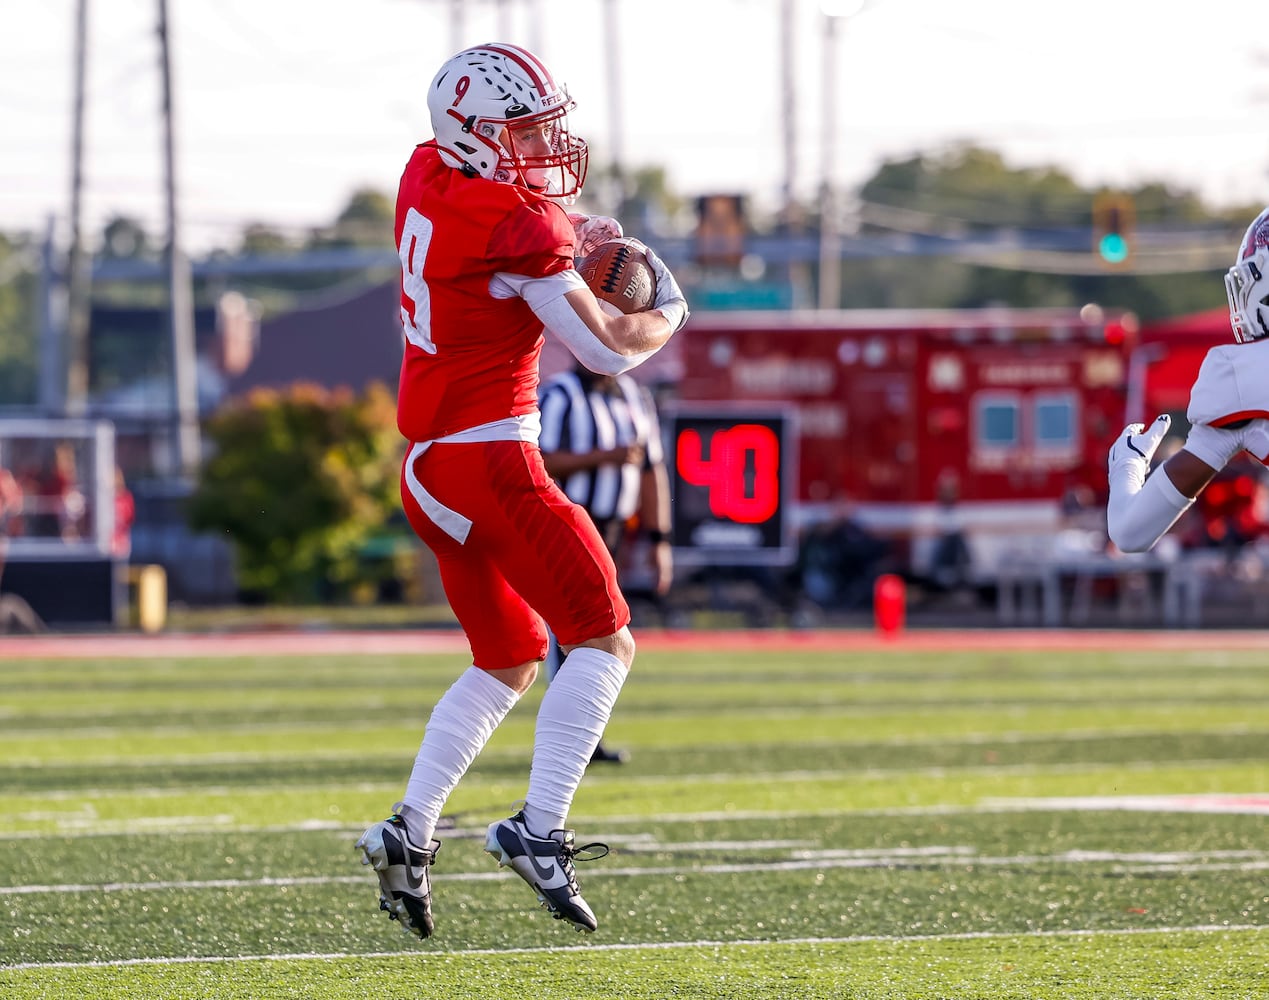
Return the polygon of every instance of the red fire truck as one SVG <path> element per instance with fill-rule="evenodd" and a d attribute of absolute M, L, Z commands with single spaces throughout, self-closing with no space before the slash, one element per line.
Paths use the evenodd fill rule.
<path fill-rule="evenodd" d="M 1128 419 L 1145 421 L 1162 412 L 1183 416 L 1188 406 L 1190 390 L 1203 359 L 1211 348 L 1233 342 L 1228 307 L 1219 308 L 1144 324 L 1137 338 L 1137 345 L 1130 358 L 1127 404 Z"/>
<path fill-rule="evenodd" d="M 675 545 L 686 563 L 789 563 L 801 537 L 811 527 L 849 518 L 900 552 L 904 571 L 922 575 L 939 541 L 953 524 L 968 542 L 975 578 L 989 584 L 1000 561 L 1040 552 L 1064 523 L 1068 498 L 1082 496 L 1095 505 L 1104 503 L 1106 450 L 1124 424 L 1129 362 L 1138 334 L 1134 316 L 1089 306 L 1082 309 L 995 309 L 943 311 L 723 312 L 695 314 L 677 339 L 682 364 L 665 415 L 675 493 Z"/>

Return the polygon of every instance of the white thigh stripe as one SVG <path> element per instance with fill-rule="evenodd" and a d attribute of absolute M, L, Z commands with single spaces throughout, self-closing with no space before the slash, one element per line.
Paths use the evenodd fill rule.
<path fill-rule="evenodd" d="M 472 525 L 471 520 L 440 503 L 421 484 L 414 471 L 416 462 L 433 443 L 464 443 L 517 440 L 537 443 L 540 435 L 540 418 L 537 412 L 520 416 L 508 418 L 468 429 L 432 441 L 416 442 L 412 445 L 405 466 L 405 479 L 407 487 L 423 512 L 441 529 L 460 544 L 465 544 Z"/>
<path fill-rule="evenodd" d="M 412 446 L 406 464 L 405 478 L 409 491 L 421 509 L 429 519 L 460 544 L 464 545 L 472 525 L 471 520 L 443 505 L 427 492 L 417 477 L 414 470 L 416 461 L 423 455 L 433 442 L 418 442 Z"/>

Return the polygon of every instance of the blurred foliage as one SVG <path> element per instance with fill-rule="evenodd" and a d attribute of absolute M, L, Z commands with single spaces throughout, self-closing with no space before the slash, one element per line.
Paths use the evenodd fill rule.
<path fill-rule="evenodd" d="M 356 248 L 394 250 L 393 230 L 395 215 L 395 204 L 392 194 L 369 188 L 362 188 L 354 191 L 331 225 L 313 228 L 303 232 L 290 232 L 259 221 L 247 224 L 241 231 L 237 254 L 241 256 L 282 256 L 318 250 Z"/>
<path fill-rule="evenodd" d="M 395 202 L 392 194 L 363 187 L 352 193 L 332 224 L 297 232 L 289 232 L 261 223 L 253 223 L 243 230 L 238 251 L 240 256 L 274 258 L 351 252 L 382 251 L 382 264 L 350 273 L 346 262 L 332 260 L 332 269 L 312 268 L 284 273 L 263 273 L 254 277 L 242 276 L 235 280 L 235 289 L 259 303 L 265 317 L 294 308 L 298 300 L 313 291 L 345 288 L 350 292 L 370 284 L 394 279 L 397 273 L 394 239 Z"/>
<path fill-rule="evenodd" d="M 645 166 L 621 170 L 613 164 L 592 165 L 583 195 L 576 208 L 570 210 L 584 213 L 610 215 L 620 219 L 627 235 L 642 238 L 650 242 L 658 235 L 667 235 L 683 227 L 685 218 L 690 226 L 691 209 L 689 201 L 672 190 L 664 167 Z"/>
<path fill-rule="evenodd" d="M 264 223 L 253 222 L 243 228 L 237 254 L 244 256 L 278 256 L 295 254 L 303 249 L 302 244 L 293 237 Z"/>
<path fill-rule="evenodd" d="M 842 299 L 850 307 L 887 308 L 970 308 L 993 304 L 1016 306 L 1071 306 L 1092 302 L 1133 311 L 1145 321 L 1220 307 L 1225 303 L 1222 268 L 1190 273 L 1156 274 L 1113 273 L 1069 274 L 1003 269 L 948 257 L 854 259 L 843 264 Z M 883 215 L 888 208 L 913 231 L 951 235 L 1000 229 L 1037 230 L 1086 229 L 1091 225 L 1093 200 L 1098 190 L 1086 188 L 1056 167 L 1011 169 L 999 153 L 966 144 L 937 154 L 924 154 L 884 163 L 859 191 L 860 202 Z M 1230 260 L 1245 225 L 1261 211 L 1261 205 L 1236 206 L 1217 211 L 1207 208 L 1196 194 L 1153 181 L 1126 190 L 1133 200 L 1138 228 L 1161 224 L 1226 227 L 1231 231 Z M 870 225 L 864 212 L 863 231 L 893 231 L 895 226 Z"/>
<path fill-rule="evenodd" d="M 394 227 L 395 217 L 395 198 L 385 192 L 364 188 L 354 192 L 330 229 L 314 231 L 308 241 L 309 249 L 339 248 L 380 248 L 390 251 L 395 251 Z"/>
<path fill-rule="evenodd" d="M 283 391 L 257 390 L 222 407 L 204 426 L 210 453 L 190 505 L 190 526 L 196 531 L 220 532 L 230 536 L 236 551 L 241 589 L 254 597 L 270 601 L 330 600 L 348 597 L 357 579 L 360 554 L 399 503 L 398 486 L 403 447 L 395 422 L 395 400 L 388 388 L 377 384 L 358 397 L 348 390 L 330 391 L 310 384 L 296 384 Z"/>
<path fill-rule="evenodd" d="M 38 372 L 38 256 L 32 243 L 20 237 L 0 235 L 0 407 L 35 404 L 37 396 Z"/>

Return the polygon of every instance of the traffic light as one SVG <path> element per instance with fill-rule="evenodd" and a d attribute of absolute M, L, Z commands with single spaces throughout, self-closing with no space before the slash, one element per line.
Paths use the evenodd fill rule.
<path fill-rule="evenodd" d="M 1095 198 L 1093 208 L 1092 251 L 1102 265 L 1108 268 L 1122 268 L 1130 264 L 1135 248 L 1135 211 L 1132 197 L 1117 193 L 1104 193 Z"/>

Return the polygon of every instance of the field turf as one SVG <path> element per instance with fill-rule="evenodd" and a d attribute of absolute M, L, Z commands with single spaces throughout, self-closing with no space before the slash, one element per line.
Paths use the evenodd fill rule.
<path fill-rule="evenodd" d="M 884 644 L 720 636 L 683 644 L 647 637 L 606 739 L 633 754 L 626 766 L 593 765 L 573 807 L 579 842 L 606 841 L 613 855 L 577 870 L 601 928 L 585 937 L 537 908 L 531 890 L 482 851 L 484 826 L 509 814 L 523 795 L 539 685 L 512 713 L 449 803 L 433 883 L 438 933 L 427 943 L 405 936 L 377 910 L 377 882 L 360 865 L 352 842 L 400 798 L 430 706 L 467 663 L 461 653 L 323 647 L 320 636 L 296 653 L 240 639 L 229 654 L 193 642 L 178 655 L 38 655 L 38 646 L 0 646 L 0 996 L 7 998 L 561 998 L 866 998 L 1111 1000 L 1115 998 L 1269 998 L 1269 646 L 1194 633 L 1138 644 L 1130 632 L 1070 641 L 965 644 L 953 635 Z"/>

